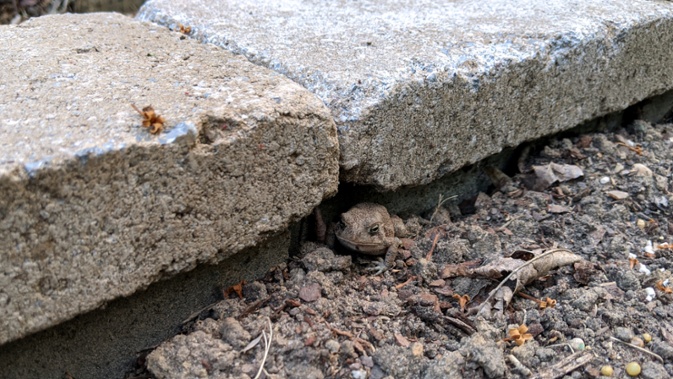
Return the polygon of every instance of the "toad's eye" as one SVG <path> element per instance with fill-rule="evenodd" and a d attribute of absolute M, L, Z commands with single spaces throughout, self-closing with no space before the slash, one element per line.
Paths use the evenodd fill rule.
<path fill-rule="evenodd" d="M 371 236 L 378 234 L 379 230 L 379 226 L 378 224 L 376 225 L 371 226 L 368 232 Z"/>

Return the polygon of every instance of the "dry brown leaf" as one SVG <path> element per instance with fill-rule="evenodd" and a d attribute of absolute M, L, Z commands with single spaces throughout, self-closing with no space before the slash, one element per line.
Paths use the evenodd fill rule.
<path fill-rule="evenodd" d="M 522 265 L 526 261 L 509 257 L 501 257 L 485 265 L 479 267 L 472 270 L 469 276 L 474 277 L 480 277 L 492 279 L 501 279 L 515 269 Z"/>
<path fill-rule="evenodd" d="M 537 178 L 536 185 L 537 188 L 545 189 L 558 182 L 560 183 L 579 178 L 584 175 L 582 169 L 579 167 L 574 165 L 550 163 L 548 165 L 540 166 L 533 166 L 533 170 Z"/>
<path fill-rule="evenodd" d="M 540 277 L 547 275 L 551 270 L 568 265 L 581 261 L 581 257 L 566 250 L 559 249 L 548 255 L 543 257 L 531 263 L 529 267 L 535 269 L 530 271 L 523 268 L 518 274 L 518 284 L 514 291 L 516 292 L 525 285 Z M 542 254 L 535 254 L 537 256 Z"/>
<path fill-rule="evenodd" d="M 509 270 L 509 275 L 491 292 L 485 302 L 480 306 L 480 310 L 484 308 L 486 303 L 496 294 L 504 288 L 511 288 L 514 295 L 526 285 L 536 279 L 547 275 L 551 270 L 580 261 L 581 257 L 565 249 L 556 248 L 540 253 L 540 251 L 533 252 L 535 256 L 531 260 L 525 261 L 513 258 L 502 258 L 472 271 L 491 275 L 497 275 L 502 276 Z M 499 262 L 501 268 L 500 272 L 497 272 Z M 505 306 L 509 303 L 508 299 Z"/>
<path fill-rule="evenodd" d="M 661 331 L 662 337 L 664 337 L 669 344 L 673 344 L 673 327 L 671 324 L 667 323 L 661 327 Z"/>
<path fill-rule="evenodd" d="M 445 285 L 446 286 L 441 287 L 437 287 L 433 288 L 433 292 L 446 296 L 451 296 L 455 293 L 454 292 L 450 287 Z"/>
<path fill-rule="evenodd" d="M 493 308 L 501 312 L 503 312 L 506 307 L 511 301 L 514 295 L 511 288 L 505 286 L 499 289 L 495 295 L 495 304 Z"/>
<path fill-rule="evenodd" d="M 457 264 L 447 264 L 441 268 L 439 276 L 443 279 L 464 276 L 471 276 L 471 271 L 482 263 L 482 259 L 477 259 L 475 260 L 467 261 Z"/>
<path fill-rule="evenodd" d="M 443 287 L 446 283 L 446 281 L 442 279 L 437 279 L 429 282 L 428 285 L 432 287 Z"/>
<path fill-rule="evenodd" d="M 244 279 L 242 281 L 228 288 L 224 291 L 224 297 L 225 299 L 229 297 L 232 293 L 236 293 L 240 299 L 244 298 L 243 297 L 242 292 L 242 288 L 245 283 L 246 283 Z"/>

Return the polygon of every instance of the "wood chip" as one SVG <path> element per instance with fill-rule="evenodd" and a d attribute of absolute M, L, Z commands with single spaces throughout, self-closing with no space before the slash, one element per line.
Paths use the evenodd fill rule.
<path fill-rule="evenodd" d="M 409 347 L 411 344 L 409 340 L 402 335 L 398 333 L 395 333 L 394 335 L 397 343 L 401 346 L 404 347 Z"/>
<path fill-rule="evenodd" d="M 550 204 L 546 210 L 550 213 L 556 214 L 567 213 L 571 212 L 571 209 L 565 206 L 554 204 Z"/>

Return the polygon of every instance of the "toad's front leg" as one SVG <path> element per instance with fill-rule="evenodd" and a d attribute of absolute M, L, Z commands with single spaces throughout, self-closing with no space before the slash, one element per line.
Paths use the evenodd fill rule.
<path fill-rule="evenodd" d="M 394 242 L 390 245 L 386 251 L 384 259 L 378 259 L 376 263 L 371 264 L 367 269 L 369 271 L 376 271 L 373 275 L 379 275 L 391 268 L 394 267 L 395 261 L 397 256 L 400 243 L 399 239 L 395 238 Z"/>

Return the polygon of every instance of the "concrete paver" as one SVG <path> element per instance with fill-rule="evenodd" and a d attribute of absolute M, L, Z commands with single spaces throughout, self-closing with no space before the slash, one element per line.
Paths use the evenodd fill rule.
<path fill-rule="evenodd" d="M 329 105 L 339 130 L 342 180 L 391 190 L 402 186 L 423 184 L 513 145 L 576 126 L 582 122 L 618 110 L 673 87 L 673 39 L 673 3 L 647 0 L 622 1 L 618 0 L 540 1 L 533 0 L 455 1 L 419 0 L 408 2 L 390 0 L 344 1 L 273 0 L 201 1 L 148 0 L 136 17 L 176 28 L 178 24 L 190 25 L 192 37 L 246 56 L 252 62 L 278 71 L 309 89 Z"/>
<path fill-rule="evenodd" d="M 201 44 L 181 34 L 120 15 L 104 14 L 46 16 L 15 26 L 0 26 L 0 61 L 4 63 L 0 75 L 0 344 L 58 323 L 95 308 L 112 299 L 132 294 L 163 278 L 192 269 L 199 263 L 216 263 L 287 228 L 290 223 L 308 214 L 315 205 L 336 192 L 338 173 L 338 145 L 335 126 L 328 109 L 313 94 L 279 74 L 253 64 L 215 46 Z M 166 120 L 164 133 L 151 136 L 130 104 L 141 107 L 151 104 Z"/>

